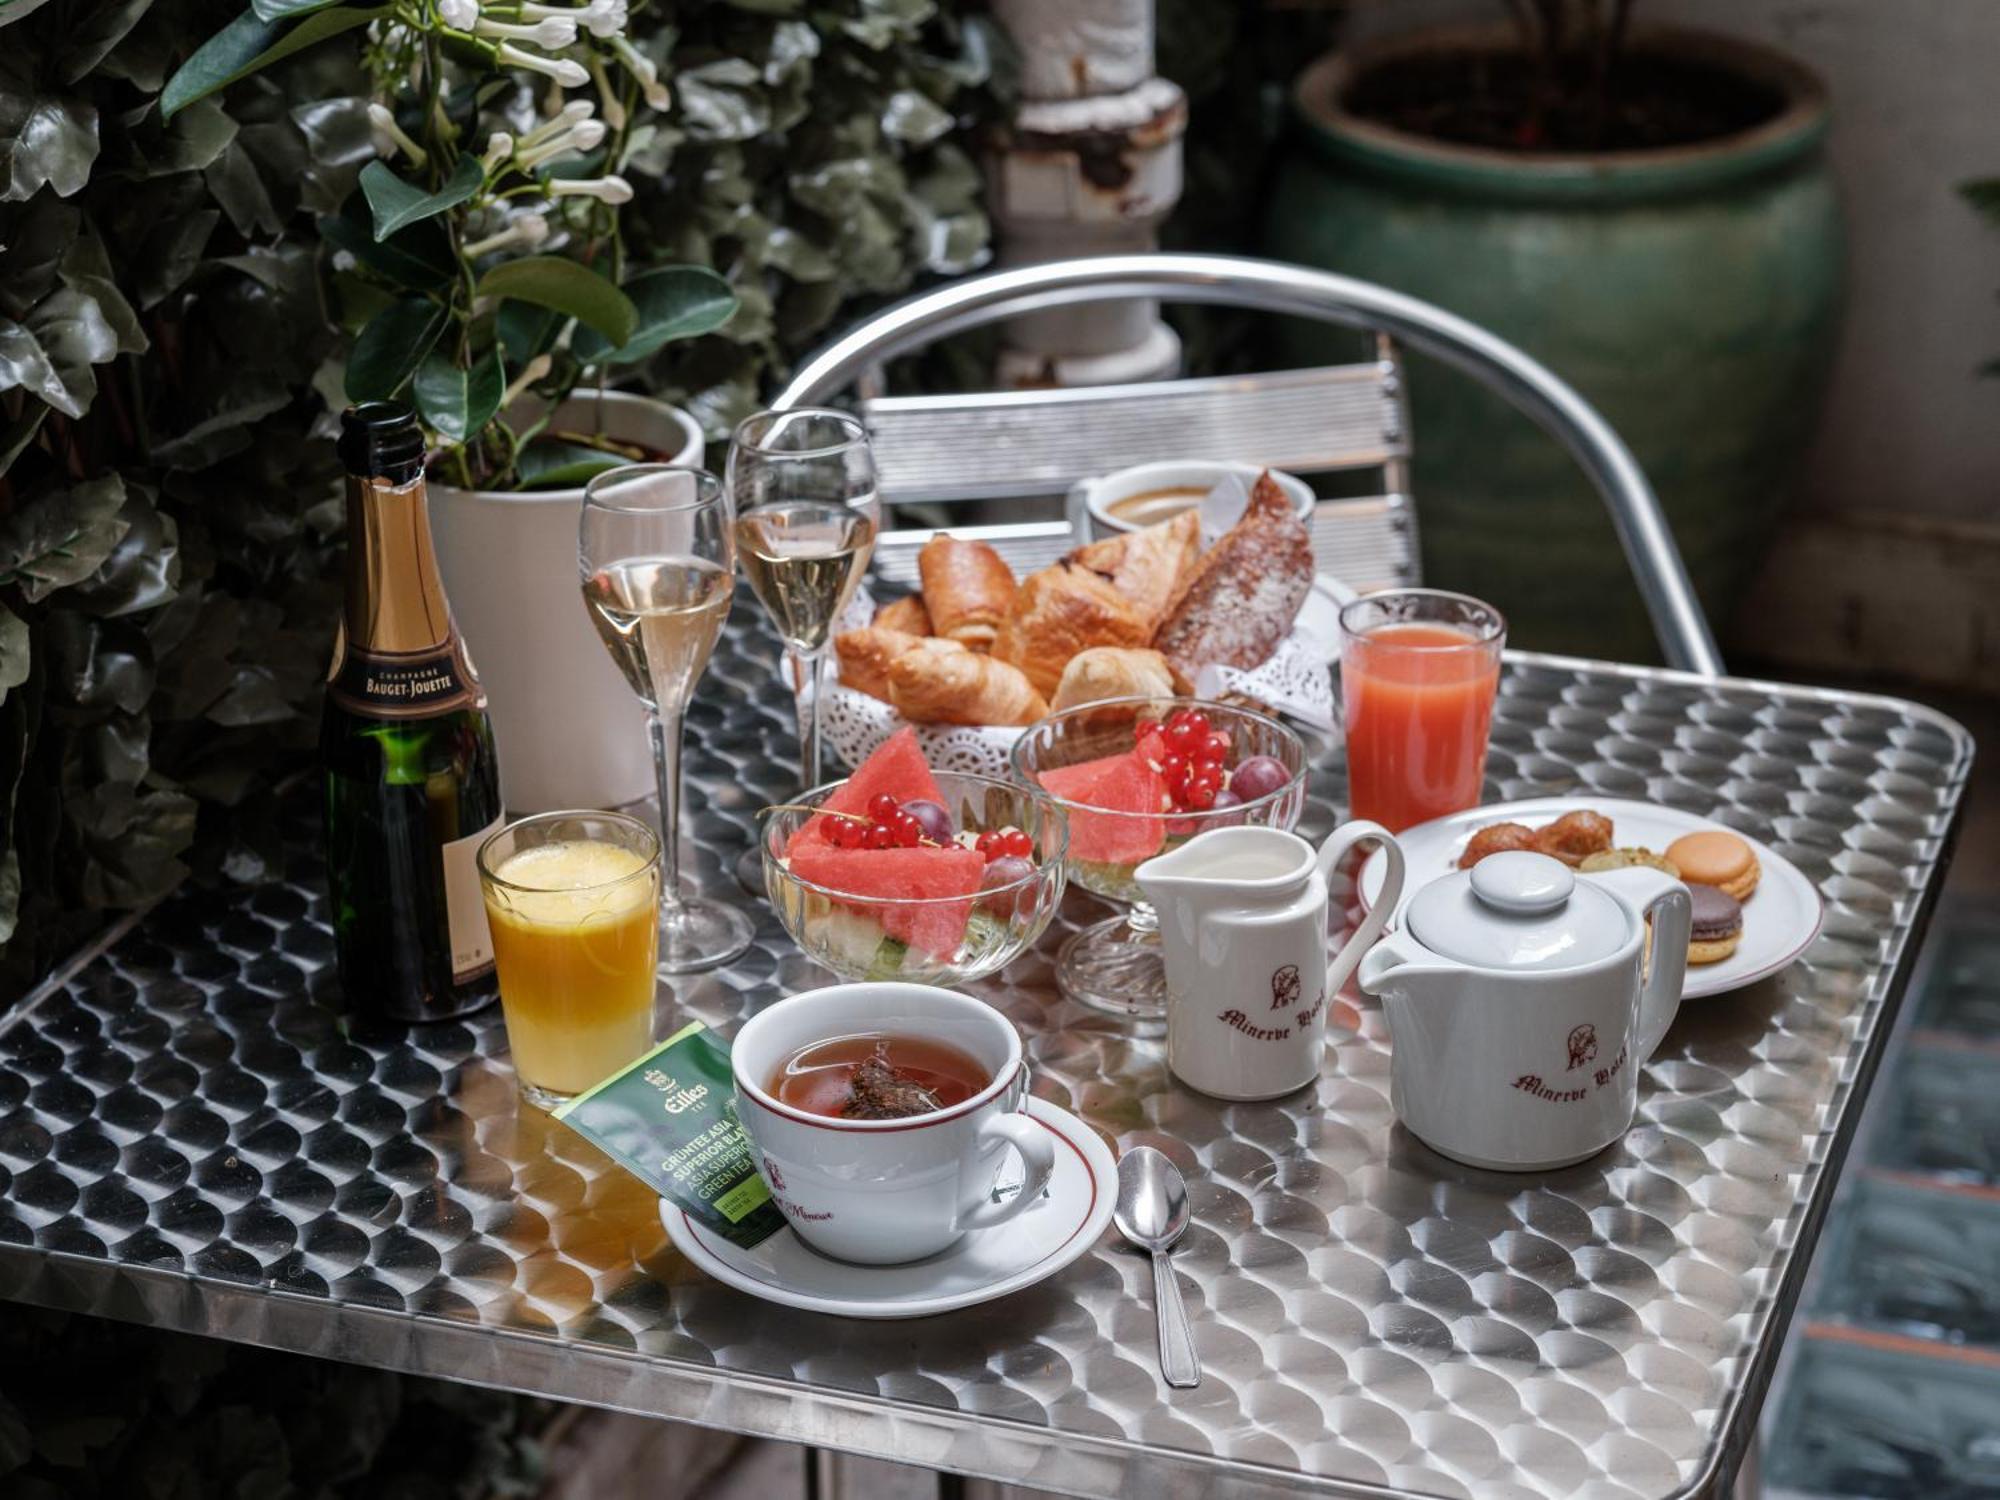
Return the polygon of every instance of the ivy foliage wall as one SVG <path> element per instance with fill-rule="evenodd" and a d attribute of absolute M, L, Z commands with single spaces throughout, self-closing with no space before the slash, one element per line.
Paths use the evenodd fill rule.
<path fill-rule="evenodd" d="M 345 346 L 317 222 L 340 211 L 374 152 L 352 32 L 161 121 L 156 98 L 175 66 L 244 9 L 244 0 L 0 0 L 0 1002 L 116 912 L 147 903 L 196 870 L 248 883 L 275 873 L 274 781 L 308 763 L 337 595 L 331 581 L 340 525 L 330 441 Z M 1004 89 L 1003 51 L 983 16 L 933 0 L 639 0 L 630 30 L 675 93 L 668 124 L 627 169 L 640 195 L 626 212 L 636 260 L 711 264 L 735 283 L 744 308 L 720 333 L 668 348 L 638 374 L 645 387 L 688 403 L 718 436 L 833 324 L 925 277 L 971 269 L 988 246 L 979 175 L 965 143 Z"/>

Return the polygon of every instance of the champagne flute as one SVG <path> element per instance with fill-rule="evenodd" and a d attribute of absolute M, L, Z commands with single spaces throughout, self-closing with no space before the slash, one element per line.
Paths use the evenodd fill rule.
<path fill-rule="evenodd" d="M 859 418 L 831 409 L 804 408 L 751 415 L 736 428 L 727 460 L 727 482 L 735 514 L 737 546 L 745 574 L 797 664 L 802 790 L 816 787 L 821 781 L 821 716 L 827 648 L 837 622 L 867 570 L 881 519 L 875 464 Z"/>
<path fill-rule="evenodd" d="M 743 953 L 751 942 L 753 926 L 743 911 L 681 893 L 679 886 L 680 759 L 684 710 L 727 619 L 734 588 L 735 546 L 727 498 L 717 477 L 698 469 L 649 464 L 616 468 L 593 477 L 587 484 L 579 531 L 579 563 L 584 600 L 601 639 L 647 710 L 658 775 L 661 830 L 660 973 L 679 974 L 713 968 Z"/>

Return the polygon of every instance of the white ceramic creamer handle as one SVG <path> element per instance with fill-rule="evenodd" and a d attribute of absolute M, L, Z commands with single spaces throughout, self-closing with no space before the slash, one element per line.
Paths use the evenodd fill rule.
<path fill-rule="evenodd" d="M 969 1204 L 961 1209 L 957 1223 L 961 1230 L 988 1228 L 1010 1219 L 1039 1203 L 1052 1173 L 1055 1162 L 1051 1132 L 1023 1112 L 1012 1112 L 994 1116 L 981 1126 L 974 1147 L 975 1154 L 990 1140 L 1000 1138 L 1011 1144 L 1021 1157 L 1026 1175 L 1018 1192 L 1006 1199 L 994 1199 L 990 1184 Z"/>
<path fill-rule="evenodd" d="M 1330 962 L 1326 991 L 1329 997 L 1337 995 L 1358 964 L 1380 936 L 1399 903 L 1405 880 L 1405 859 L 1400 844 L 1387 829 L 1372 821 L 1356 820 L 1340 826 L 1321 847 L 1317 862 L 1321 877 L 1330 879 L 1333 870 L 1355 845 L 1367 840 L 1379 844 L 1385 853 L 1387 866 L 1384 881 L 1365 918 Z"/>
<path fill-rule="evenodd" d="M 1643 908 L 1653 923 L 1649 966 L 1641 994 L 1638 1055 L 1641 1061 L 1650 1060 L 1676 1016 L 1682 998 L 1691 934 L 1691 899 L 1687 887 L 1677 880 L 1661 875 L 1665 884 Z"/>
<path fill-rule="evenodd" d="M 1095 480 L 1080 480 L 1071 486 L 1066 495 L 1065 504 L 1065 516 L 1073 536 L 1078 546 L 1087 544 L 1094 540 L 1088 508 L 1088 497 Z"/>

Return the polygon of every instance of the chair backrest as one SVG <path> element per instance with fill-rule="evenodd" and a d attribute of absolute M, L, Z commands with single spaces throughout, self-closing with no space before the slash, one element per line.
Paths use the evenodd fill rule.
<path fill-rule="evenodd" d="M 901 506 L 920 505 L 927 520 L 950 522 L 954 534 L 986 540 L 1023 573 L 1055 560 L 1075 545 L 1072 524 L 1063 520 L 967 523 L 950 515 L 980 502 L 1066 495 L 1085 478 L 1170 456 L 1252 463 L 1305 475 L 1367 470 L 1377 476 L 1367 497 L 1322 501 L 1313 520 L 1314 547 L 1320 568 L 1361 590 L 1418 582 L 1417 550 L 1407 485 L 1408 429 L 1400 366 L 1389 339 L 1377 338 L 1377 359 L 1357 364 L 1262 374 L 1086 388 L 878 398 L 861 403 L 891 521 Z M 902 583 L 914 580 L 916 551 L 935 528 L 891 526 L 877 542 L 876 569 L 883 576 Z"/>
<path fill-rule="evenodd" d="M 1453 313 L 1373 284 L 1303 267 L 1243 258 L 1182 254 L 1098 256 L 1019 267 L 951 282 L 887 308 L 827 346 L 804 365 L 774 404 L 786 408 L 823 402 L 891 360 L 958 332 L 1002 319 L 1098 301 L 1140 298 L 1234 306 L 1370 330 L 1433 356 L 1492 388 L 1563 444 L 1594 484 L 1607 506 L 1663 649 L 1672 665 L 1712 677 L 1723 669 L 1720 657 L 1656 498 L 1628 449 L 1599 414 L 1570 387 L 1522 351 Z M 989 458 L 960 439 L 955 455 L 959 491 L 985 480 Z M 1028 472 L 1033 464 L 1010 457 L 990 460 L 997 477 Z M 895 415 L 900 419 L 933 420 L 917 398 Z M 1047 530 L 1039 543 L 1059 555 L 1054 523 L 1018 523 Z M 1179 433 L 1156 457 L 1193 456 Z M 933 398 L 964 403 L 961 412 L 992 405 L 995 397 Z M 1022 424 L 1017 441 L 1026 446 L 1033 430 Z M 1396 485 L 1407 536 L 1407 502 Z M 1098 459 L 1092 472 L 1117 466 Z M 877 552 L 894 576 L 891 556 Z M 1213 391 L 1191 399 L 1216 400 Z"/>

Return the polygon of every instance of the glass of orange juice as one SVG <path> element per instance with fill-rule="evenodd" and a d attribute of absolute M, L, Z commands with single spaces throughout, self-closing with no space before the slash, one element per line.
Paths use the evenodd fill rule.
<path fill-rule="evenodd" d="M 658 835 L 638 819 L 611 812 L 555 812 L 523 819 L 495 833 L 479 848 L 477 862 L 493 947 L 506 1030 L 521 1089 L 530 1102 L 550 1110 L 613 1073 L 652 1046 L 661 862 Z"/>
<path fill-rule="evenodd" d="M 1341 609 L 1341 682 L 1346 734 L 1351 817 L 1376 821 L 1394 832 L 1479 804 L 1506 625 L 1498 610 L 1469 596 L 1432 589 L 1404 589 L 1364 595 Z"/>

